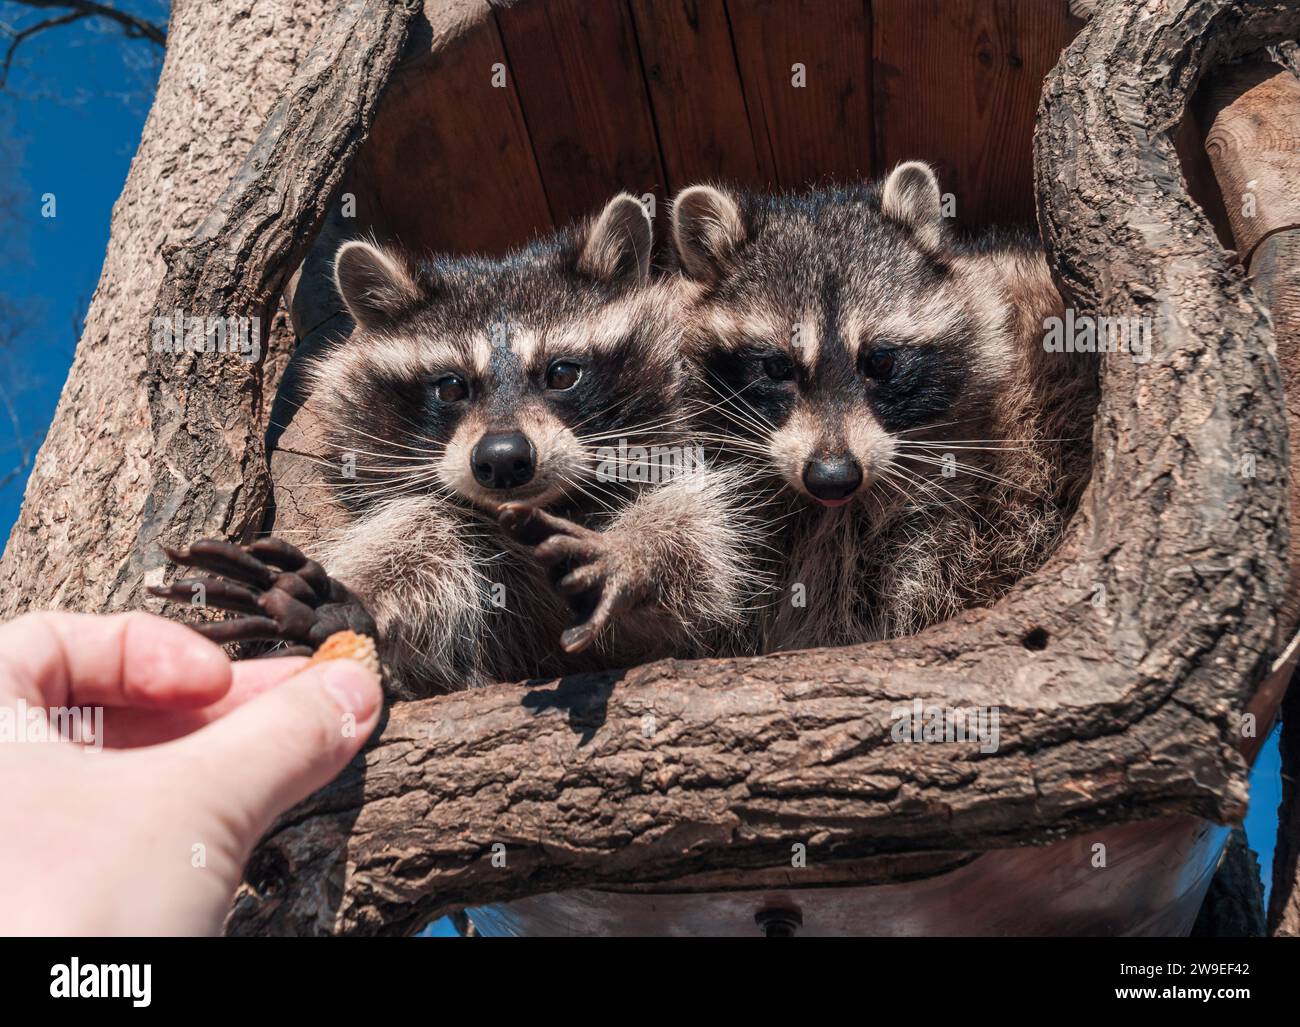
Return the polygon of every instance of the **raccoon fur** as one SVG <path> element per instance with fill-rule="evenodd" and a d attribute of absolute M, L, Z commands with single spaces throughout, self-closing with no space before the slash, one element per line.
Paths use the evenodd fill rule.
<path fill-rule="evenodd" d="M 704 655 L 740 623 L 748 588 L 745 518 L 728 504 L 737 491 L 737 471 L 692 465 L 686 474 L 603 465 L 633 447 L 671 451 L 680 442 L 687 380 L 672 285 L 650 280 L 651 226 L 642 204 L 623 193 L 589 224 L 548 236 L 501 259 L 442 258 L 415 265 L 399 253 L 354 240 L 337 252 L 336 283 L 357 330 L 308 369 L 310 401 L 329 434 L 335 488 L 351 519 L 308 569 L 318 586 L 327 571 L 338 604 L 357 603 L 374 619 L 391 690 L 406 697 L 489 682 L 623 666 L 658 657 Z M 348 616 L 326 615 L 331 624 L 268 628 L 268 588 L 252 591 L 237 608 L 261 620 L 259 636 L 309 642 Z M 252 556 L 275 561 L 275 572 L 306 558 L 261 546 Z M 203 566 L 210 545 L 174 555 L 180 561 Z M 215 569 L 228 570 L 235 556 L 222 550 Z M 220 640 L 255 637 L 228 627 Z"/>
<path fill-rule="evenodd" d="M 733 462 L 760 476 L 776 590 L 753 618 L 753 644 L 762 651 L 848 644 L 914 633 L 963 609 L 989 603 L 1042 561 L 1057 539 L 1087 480 L 1096 368 L 1089 356 L 1044 352 L 1043 321 L 1064 309 L 1042 252 L 1028 240 L 988 236 L 972 242 L 957 241 L 946 227 L 937 178 L 926 164 L 910 162 L 897 167 L 882 184 L 819 189 L 795 195 L 750 195 L 702 184 L 679 193 L 671 217 L 686 348 L 694 370 L 699 430 Z"/>

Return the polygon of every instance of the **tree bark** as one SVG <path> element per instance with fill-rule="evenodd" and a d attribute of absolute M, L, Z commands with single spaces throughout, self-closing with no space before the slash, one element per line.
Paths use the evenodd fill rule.
<path fill-rule="evenodd" d="M 1237 255 L 1248 271 L 1255 291 L 1270 311 L 1289 420 L 1289 465 L 1290 509 L 1300 510 L 1300 168 L 1294 157 L 1300 149 L 1300 79 L 1287 63 L 1279 64 L 1280 50 L 1273 47 L 1271 59 L 1259 57 L 1219 69 L 1198 91 L 1197 116 L 1205 130 L 1205 146 L 1218 182 Z M 1274 929 L 1283 930 L 1284 911 L 1295 906 L 1295 854 L 1300 841 L 1294 791 L 1287 788 L 1279 814 L 1272 907 Z M 1257 745 L 1261 745 L 1272 729 L 1272 715 L 1294 674 L 1295 660 L 1280 661 L 1254 697 L 1251 708 L 1259 721 L 1256 730 Z M 1292 532 L 1289 546 L 1290 586 L 1278 612 L 1279 642 L 1289 638 L 1295 630 L 1300 609 L 1300 532 Z M 1227 860 L 1221 874 L 1237 876 L 1222 887 L 1223 896 L 1239 895 L 1253 864 Z M 1294 714 L 1283 719 L 1284 754 L 1293 750 L 1297 727 Z M 1214 918 L 1224 913 L 1213 888 L 1204 915 Z"/>

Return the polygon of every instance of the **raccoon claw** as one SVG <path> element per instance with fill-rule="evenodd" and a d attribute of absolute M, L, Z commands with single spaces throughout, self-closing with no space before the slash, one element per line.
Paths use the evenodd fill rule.
<path fill-rule="evenodd" d="M 241 546 L 218 540 L 204 540 L 179 550 L 162 547 L 171 561 L 202 570 L 216 576 L 180 579 L 166 586 L 148 588 L 149 593 L 172 602 L 191 604 L 195 595 L 202 594 L 202 604 L 241 615 L 230 619 L 190 624 L 197 632 L 218 643 L 253 641 L 278 641 L 315 649 L 335 632 L 349 630 L 378 639 L 375 623 L 358 598 L 292 545 L 272 537 Z"/>
<path fill-rule="evenodd" d="M 561 633 L 561 646 L 565 652 L 570 653 L 579 652 L 588 647 L 599 633 L 599 629 L 588 625 L 570 628 Z"/>
<path fill-rule="evenodd" d="M 507 503 L 499 510 L 499 523 L 518 541 L 531 547 L 535 558 L 548 569 L 551 582 L 580 620 L 562 633 L 560 643 L 565 652 L 575 653 L 587 648 L 616 617 L 640 606 L 650 592 L 650 587 L 622 554 L 622 550 L 609 534 L 589 529 L 521 503 Z"/>
<path fill-rule="evenodd" d="M 536 546 L 557 533 L 586 530 L 565 519 L 550 514 L 522 502 L 507 502 L 498 508 L 498 521 L 502 528 L 519 542 L 528 546 Z"/>

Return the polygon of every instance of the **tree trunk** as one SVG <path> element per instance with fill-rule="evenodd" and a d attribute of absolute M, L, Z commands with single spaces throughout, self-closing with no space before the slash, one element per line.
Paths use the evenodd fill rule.
<path fill-rule="evenodd" d="M 1294 157 L 1300 150 L 1300 81 L 1286 54 L 1294 45 L 1216 71 L 1198 93 L 1197 116 L 1205 133 L 1205 145 L 1224 203 L 1225 215 L 1239 259 L 1248 271 L 1255 290 L 1270 311 L 1289 420 L 1289 455 L 1290 509 L 1300 511 L 1300 169 Z M 1272 926 L 1279 933 L 1295 930 L 1294 913 L 1283 914 L 1294 906 L 1298 813 L 1293 789 L 1285 788 L 1279 820 L 1275 865 Z M 1220 874 L 1228 879 L 1213 887 L 1203 914 L 1206 924 L 1232 922 L 1232 898 L 1244 894 L 1246 876 L 1258 868 L 1239 858 L 1226 860 Z M 1256 739 L 1260 746 L 1271 731 L 1273 714 L 1295 673 L 1295 659 L 1280 660 L 1257 693 L 1250 708 L 1257 718 Z M 1290 587 L 1278 611 L 1278 642 L 1286 642 L 1295 630 L 1300 609 L 1300 532 L 1292 531 L 1289 545 Z M 1293 760 L 1297 729 L 1292 702 L 1283 724 L 1283 757 Z M 1283 774 L 1295 772 L 1284 764 Z"/>

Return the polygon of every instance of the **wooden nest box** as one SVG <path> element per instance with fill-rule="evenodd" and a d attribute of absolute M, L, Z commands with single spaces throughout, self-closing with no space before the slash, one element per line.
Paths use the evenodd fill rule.
<path fill-rule="evenodd" d="M 1296 193 L 1258 185 L 1261 221 L 1241 223 L 1226 182 L 1274 183 L 1288 172 L 1232 128 L 1233 100 L 1283 74 L 1300 19 L 1292 3 L 1179 0 L 1105 3 L 1085 22 L 1062 0 L 745 0 L 461 3 L 345 3 L 286 92 L 210 233 L 191 242 L 171 272 L 179 307 L 197 308 L 214 275 L 270 305 L 284 294 L 303 353 L 349 328 L 324 271 L 341 237 L 370 233 L 413 250 L 497 252 L 591 211 L 620 188 L 665 202 L 683 185 L 712 178 L 767 189 L 878 176 L 904 158 L 933 161 L 965 227 L 1039 225 L 1062 289 L 1078 312 L 1152 317 L 1159 326 L 1150 362 L 1105 358 L 1091 483 L 1063 542 L 1045 566 L 996 604 L 899 641 L 749 659 L 663 662 L 605 675 L 497 687 L 393 706 L 378 739 L 340 779 L 284 819 L 261 845 L 229 923 L 235 933 L 378 933 L 416 930 L 438 913 L 473 906 L 483 931 L 716 933 L 1179 933 L 1191 926 L 1230 825 L 1245 813 L 1248 763 L 1274 716 L 1291 667 L 1280 656 L 1294 627 L 1287 526 L 1292 503 L 1284 390 L 1296 340 L 1295 269 L 1270 247 L 1295 244 Z M 952 708 L 999 707 L 1002 745 L 992 754 L 961 745 L 891 745 L 887 725 L 899 699 Z M 329 526 L 296 449 L 291 403 L 266 474 L 246 473 L 294 540 Z M 309 170 L 287 193 L 269 180 L 273 163 L 298 157 Z M 1230 94 L 1235 73 L 1282 61 Z M 1227 90 L 1192 98 L 1217 68 Z M 260 202 L 270 192 L 282 205 L 268 226 Z M 178 523 L 175 542 L 201 533 Z"/>

